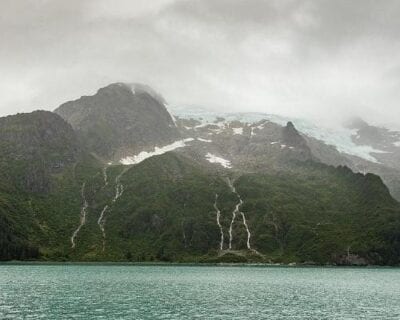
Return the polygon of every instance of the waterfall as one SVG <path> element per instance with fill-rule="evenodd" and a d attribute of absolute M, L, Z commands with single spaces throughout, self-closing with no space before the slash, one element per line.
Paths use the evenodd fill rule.
<path fill-rule="evenodd" d="M 233 225 L 235 221 L 237 214 L 240 214 L 242 217 L 243 225 L 245 226 L 247 234 L 247 241 L 246 243 L 247 249 L 252 250 L 250 243 L 251 234 L 248 226 L 245 214 L 241 211 L 240 212 L 240 208 L 243 204 L 244 203 L 236 189 L 230 179 L 228 177 L 228 185 L 233 193 L 236 195 L 239 201 L 236 205 L 235 208 L 232 213 L 232 219 L 230 224 L 229 233 L 229 250 L 233 249 L 232 248 L 233 232 Z"/>
<path fill-rule="evenodd" d="M 102 233 L 103 241 L 102 250 L 104 253 L 105 249 L 106 236 L 105 227 L 105 217 L 104 219 L 105 214 L 108 209 L 108 207 L 110 206 L 106 205 L 101 212 L 101 213 L 97 222 Z"/>
<path fill-rule="evenodd" d="M 106 165 L 103 169 L 103 174 L 104 184 L 103 188 L 107 186 L 108 184 L 107 168 L 108 168 Z"/>
<path fill-rule="evenodd" d="M 71 237 L 71 248 L 74 249 L 76 245 L 75 239 L 77 236 L 81 228 L 86 222 L 86 217 L 88 205 L 88 202 L 85 196 L 84 190 L 85 190 L 86 183 L 85 181 L 82 185 L 81 192 L 81 196 L 83 200 L 83 204 L 81 208 L 80 217 L 80 223 L 77 229 L 74 231 L 72 236 Z"/>
<path fill-rule="evenodd" d="M 217 224 L 220 230 L 220 236 L 221 234 L 220 243 L 220 250 L 223 250 L 224 239 L 224 235 L 222 226 L 220 222 L 220 219 L 221 213 L 217 206 L 218 194 L 216 194 L 215 197 L 214 208 L 216 212 L 216 218 Z"/>
<path fill-rule="evenodd" d="M 105 251 L 106 239 L 105 223 L 106 223 L 105 215 L 109 208 L 109 207 L 108 203 L 102 210 L 98 220 L 97 223 L 102 233 L 103 241 L 102 249 L 103 253 Z M 120 180 L 123 175 L 128 169 L 129 168 L 126 168 L 116 177 L 115 182 L 115 194 L 112 200 L 112 203 L 115 203 L 119 197 L 121 197 L 124 191 L 124 188 Z M 106 172 L 106 168 L 105 170 L 103 170 L 105 185 L 104 187 L 108 184 Z"/>

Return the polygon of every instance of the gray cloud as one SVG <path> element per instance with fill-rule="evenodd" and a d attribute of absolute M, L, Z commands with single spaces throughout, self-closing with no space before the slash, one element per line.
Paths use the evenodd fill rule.
<path fill-rule="evenodd" d="M 39 0 L 3 0 L 0 5 L 0 68 L 0 115 L 32 110 L 37 108 L 52 109 L 67 100 L 95 92 L 97 88 L 116 81 L 145 82 L 161 92 L 171 104 L 196 105 L 227 111 L 261 111 L 294 116 L 318 117 L 338 121 L 348 116 L 359 115 L 373 122 L 391 122 L 400 127 L 400 72 L 400 58 L 397 54 L 400 48 L 400 1 L 340 0 L 336 1 L 260 0 L 115 0 L 85 0 L 61 1 Z"/>

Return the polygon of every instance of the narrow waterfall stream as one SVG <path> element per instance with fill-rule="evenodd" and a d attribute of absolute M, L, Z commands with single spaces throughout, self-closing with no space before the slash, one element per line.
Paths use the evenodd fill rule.
<path fill-rule="evenodd" d="M 75 240 L 79 232 L 82 227 L 86 222 L 86 217 L 88 205 L 88 202 L 85 196 L 85 189 L 86 183 L 85 181 L 82 185 L 81 190 L 81 196 L 83 200 L 83 204 L 81 208 L 80 217 L 80 223 L 77 229 L 74 231 L 72 236 L 71 237 L 71 247 L 73 250 L 76 246 L 76 242 Z"/>
<path fill-rule="evenodd" d="M 220 219 L 221 213 L 218 207 L 217 208 L 218 194 L 216 194 L 215 197 L 214 208 L 216 212 L 216 218 L 217 224 L 220 230 L 220 236 L 221 234 L 220 243 L 220 250 L 223 250 L 224 239 L 224 235 L 223 228 L 220 222 Z"/>
<path fill-rule="evenodd" d="M 108 207 L 110 206 L 106 205 L 105 206 L 101 212 L 101 213 L 97 222 L 102 233 L 103 242 L 102 243 L 102 250 L 104 253 L 105 249 L 106 240 L 105 223 L 105 217 L 104 219 L 105 214 L 108 209 Z"/>
<path fill-rule="evenodd" d="M 245 214 L 242 212 L 239 213 L 242 215 L 243 223 L 246 229 L 247 235 L 247 240 L 246 244 L 248 249 L 251 250 L 252 250 L 251 248 L 250 241 L 251 235 L 246 219 Z"/>
<path fill-rule="evenodd" d="M 102 245 L 102 249 L 103 253 L 105 251 L 106 241 L 106 233 L 105 229 L 106 217 L 106 213 L 109 209 L 109 204 L 105 205 L 100 214 L 99 218 L 97 222 L 102 233 L 103 242 Z M 116 202 L 119 197 L 121 197 L 124 191 L 124 187 L 120 181 L 121 178 L 128 169 L 129 168 L 126 168 L 122 170 L 122 171 L 115 179 L 115 194 L 112 200 L 112 205 Z M 105 183 L 104 188 L 108 183 L 106 169 L 103 172 L 105 179 L 104 178 Z"/>
<path fill-rule="evenodd" d="M 109 167 L 105 166 L 103 169 L 103 174 L 104 184 L 103 188 L 107 186 L 108 185 L 108 181 L 107 168 Z"/>
<path fill-rule="evenodd" d="M 233 225 L 235 221 L 237 215 L 240 214 L 242 217 L 243 225 L 245 226 L 247 234 L 247 241 L 246 243 L 247 249 L 252 250 L 250 243 L 251 234 L 250 232 L 244 212 L 240 211 L 240 208 L 243 204 L 244 203 L 236 189 L 233 184 L 231 180 L 228 178 L 228 185 L 233 193 L 236 195 L 239 201 L 236 205 L 235 208 L 232 213 L 232 219 L 230 224 L 229 233 L 229 250 L 233 249 L 232 248 L 233 232 Z"/>

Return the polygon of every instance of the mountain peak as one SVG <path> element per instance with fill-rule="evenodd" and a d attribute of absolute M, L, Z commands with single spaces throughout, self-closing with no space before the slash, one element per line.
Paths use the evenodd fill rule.
<path fill-rule="evenodd" d="M 117 83 L 112 83 L 98 90 L 96 94 L 120 94 L 139 95 L 144 94 L 148 95 L 159 102 L 161 104 L 165 105 L 166 101 L 161 94 L 160 94 L 151 87 L 145 84 L 139 83 L 133 83 L 115 82 Z"/>
<path fill-rule="evenodd" d="M 167 111 L 164 99 L 149 86 L 141 84 L 132 84 L 118 82 L 99 89 L 95 95 L 82 97 L 77 100 L 65 103 L 54 111 L 60 115 L 71 124 L 85 142 L 89 150 L 93 151 L 100 156 L 106 159 L 118 160 L 123 157 L 129 156 L 156 146 L 166 145 L 178 140 L 180 134 L 174 122 L 172 115 Z"/>
<path fill-rule="evenodd" d="M 283 129 L 283 141 L 288 145 L 293 147 L 302 145 L 307 144 L 305 140 L 300 134 L 297 130 L 294 125 L 290 120 L 285 127 Z"/>
<path fill-rule="evenodd" d="M 116 82 L 118 83 L 112 83 L 106 86 L 99 89 L 98 90 L 96 94 L 109 93 L 124 92 L 128 92 L 133 93 L 129 84 L 124 83 L 120 82 Z"/>
<path fill-rule="evenodd" d="M 289 148 L 293 148 L 291 154 L 291 158 L 294 158 L 298 160 L 307 160 L 312 159 L 312 154 L 310 149 L 305 138 L 300 134 L 291 121 L 289 121 L 286 126 L 282 128 L 282 140 L 285 145 L 289 146 Z"/>

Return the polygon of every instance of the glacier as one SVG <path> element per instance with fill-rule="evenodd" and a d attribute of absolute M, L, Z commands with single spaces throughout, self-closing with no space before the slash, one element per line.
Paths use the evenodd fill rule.
<path fill-rule="evenodd" d="M 367 145 L 359 145 L 353 142 L 352 137 L 356 135 L 356 130 L 339 127 L 331 128 L 324 126 L 318 126 L 306 119 L 292 118 L 271 114 L 259 112 L 243 112 L 233 113 L 215 112 L 199 107 L 169 106 L 169 110 L 178 118 L 187 119 L 194 119 L 201 123 L 194 128 L 204 127 L 208 125 L 216 125 L 221 128 L 226 127 L 226 124 L 233 121 L 238 121 L 245 124 L 255 124 L 263 121 L 272 122 L 284 127 L 290 121 L 294 123 L 297 129 L 302 133 L 308 136 L 322 141 L 329 145 L 334 146 L 339 152 L 355 156 L 378 164 L 378 161 L 373 154 L 386 153 L 385 151 L 379 150 Z M 257 126 L 262 129 L 263 124 Z M 222 117 L 225 121 L 220 121 Z M 253 131 L 250 132 L 255 135 Z"/>

